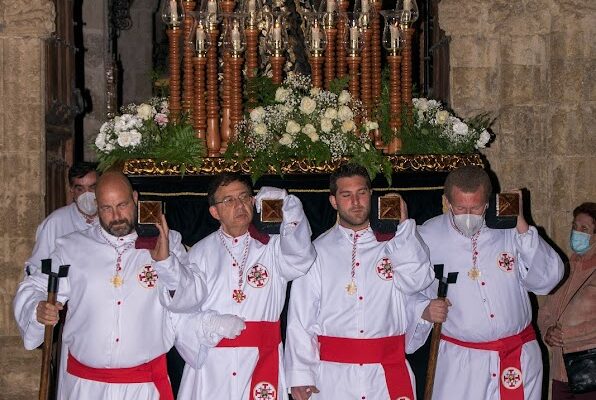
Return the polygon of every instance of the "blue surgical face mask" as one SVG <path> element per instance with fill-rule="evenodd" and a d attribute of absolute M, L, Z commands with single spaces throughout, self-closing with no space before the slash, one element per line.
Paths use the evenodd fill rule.
<path fill-rule="evenodd" d="M 572 250 L 576 253 L 582 255 L 586 253 L 590 249 L 591 245 L 590 246 L 591 235 L 590 234 L 574 230 L 572 230 L 570 237 L 570 245 Z"/>

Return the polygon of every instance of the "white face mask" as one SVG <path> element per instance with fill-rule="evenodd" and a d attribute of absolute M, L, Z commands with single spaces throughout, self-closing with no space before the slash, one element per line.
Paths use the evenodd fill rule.
<path fill-rule="evenodd" d="M 76 199 L 76 203 L 80 211 L 87 215 L 92 216 L 97 213 L 97 205 L 96 200 L 95 193 L 91 192 L 85 192 Z"/>
<path fill-rule="evenodd" d="M 453 221 L 458 230 L 466 237 L 470 238 L 479 231 L 482 227 L 484 223 L 484 215 L 464 214 L 456 215 L 452 213 Z"/>

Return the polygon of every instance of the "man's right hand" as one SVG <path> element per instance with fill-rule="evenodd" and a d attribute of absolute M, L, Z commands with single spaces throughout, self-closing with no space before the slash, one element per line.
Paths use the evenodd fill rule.
<path fill-rule="evenodd" d="M 44 325 L 55 325 L 59 320 L 59 313 L 63 308 L 62 303 L 58 302 L 54 305 L 45 301 L 40 301 L 37 306 L 36 311 L 36 318 L 38 322 Z"/>
<path fill-rule="evenodd" d="M 319 391 L 316 386 L 300 386 L 296 387 L 292 387 L 291 390 L 291 394 L 293 399 L 296 400 L 307 400 L 311 397 L 312 393 L 319 393 Z"/>
<path fill-rule="evenodd" d="M 452 305 L 450 301 L 446 298 L 444 299 L 435 299 L 431 300 L 429 304 L 423 312 L 422 317 L 423 319 L 432 323 L 441 323 L 445 322 L 447 317 L 448 311 L 448 307 Z"/>
<path fill-rule="evenodd" d="M 550 326 L 547 331 L 545 335 L 545 341 L 549 346 L 554 347 L 564 347 L 563 336 L 563 332 L 560 323 Z"/>

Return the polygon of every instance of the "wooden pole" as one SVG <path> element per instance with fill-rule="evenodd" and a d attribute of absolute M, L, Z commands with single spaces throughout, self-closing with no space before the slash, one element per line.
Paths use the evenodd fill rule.
<path fill-rule="evenodd" d="M 219 157 L 220 151 L 219 114 L 218 89 L 218 45 L 219 31 L 217 27 L 211 26 L 209 32 L 211 44 L 207 52 L 207 141 L 208 157 Z"/>
<path fill-rule="evenodd" d="M 402 62 L 401 66 L 402 78 L 402 101 L 406 107 L 408 120 L 410 123 L 412 116 L 412 40 L 414 32 L 414 28 L 407 27 L 401 31 L 405 33 L 404 47 L 402 53 Z"/>
<path fill-rule="evenodd" d="M 346 33 L 346 29 L 345 12 L 347 12 L 349 5 L 349 1 L 343 0 L 339 0 L 337 1 L 339 13 L 337 17 L 337 22 L 336 59 L 336 73 L 337 77 L 342 78 L 347 76 L 347 54 L 344 42 Z"/>
<path fill-rule="evenodd" d="M 193 20 L 191 13 L 194 9 L 196 4 L 195 1 L 184 0 L 183 4 L 185 15 L 183 22 L 183 74 L 183 94 L 182 109 L 191 124 L 192 123 L 193 117 L 193 60 L 194 52 L 189 38 L 192 30 Z"/>
<path fill-rule="evenodd" d="M 397 135 L 401 128 L 401 99 L 400 76 L 400 72 L 401 56 L 396 54 L 394 55 L 388 55 L 387 58 L 390 70 L 389 98 L 390 127 L 394 136 L 391 142 L 387 144 L 386 154 L 396 154 L 401 148 L 401 140 Z"/>
<path fill-rule="evenodd" d="M 194 58 L 194 83 L 193 124 L 197 137 L 205 142 L 207 126 L 206 95 L 205 86 L 205 68 L 207 61 L 206 57 L 200 55 Z"/>
<path fill-rule="evenodd" d="M 327 43 L 325 54 L 325 88 L 329 91 L 331 82 L 335 79 L 335 42 L 337 31 L 338 30 L 333 27 L 324 26 L 324 31 L 326 35 Z"/>
<path fill-rule="evenodd" d="M 180 75 L 179 52 L 179 39 L 181 31 L 178 27 L 174 27 L 171 29 L 167 29 L 166 32 L 170 42 L 169 51 L 169 60 L 170 72 L 169 76 L 170 80 L 170 97 L 169 102 L 170 116 L 170 120 L 177 124 L 179 118 L 181 109 L 180 96 L 181 87 L 180 86 Z"/>
<path fill-rule="evenodd" d="M 310 61 L 313 87 L 323 88 L 323 79 L 322 68 L 324 59 L 321 54 L 315 53 L 311 53 Z"/>

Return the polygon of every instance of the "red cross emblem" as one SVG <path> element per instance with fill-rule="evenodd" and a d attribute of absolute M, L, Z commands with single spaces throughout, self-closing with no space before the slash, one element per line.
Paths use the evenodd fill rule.
<path fill-rule="evenodd" d="M 142 287 L 151 289 L 155 287 L 158 279 L 157 273 L 154 268 L 150 265 L 144 265 L 141 269 L 138 275 L 138 280 Z"/>
<path fill-rule="evenodd" d="M 515 260 L 513 256 L 505 252 L 504 252 L 502 253 L 501 253 L 498 260 L 498 264 L 499 268 L 506 272 L 512 272 L 514 268 Z"/>
<path fill-rule="evenodd" d="M 376 271 L 379 277 L 384 280 L 392 280 L 393 276 L 393 273 L 391 261 L 387 257 L 383 257 L 377 264 L 376 267 Z"/>
<path fill-rule="evenodd" d="M 254 386 L 253 391 L 253 400 L 276 400 L 276 390 L 271 383 L 267 382 L 259 382 Z"/>
<path fill-rule="evenodd" d="M 250 268 L 247 274 L 247 281 L 249 285 L 255 288 L 260 288 L 264 287 L 267 283 L 269 279 L 269 274 L 268 270 L 262 264 L 257 264 Z"/>
<path fill-rule="evenodd" d="M 519 388 L 522 384 L 522 378 L 521 371 L 514 367 L 506 367 L 503 372 L 501 378 L 502 385 L 507 389 L 513 390 Z"/>

